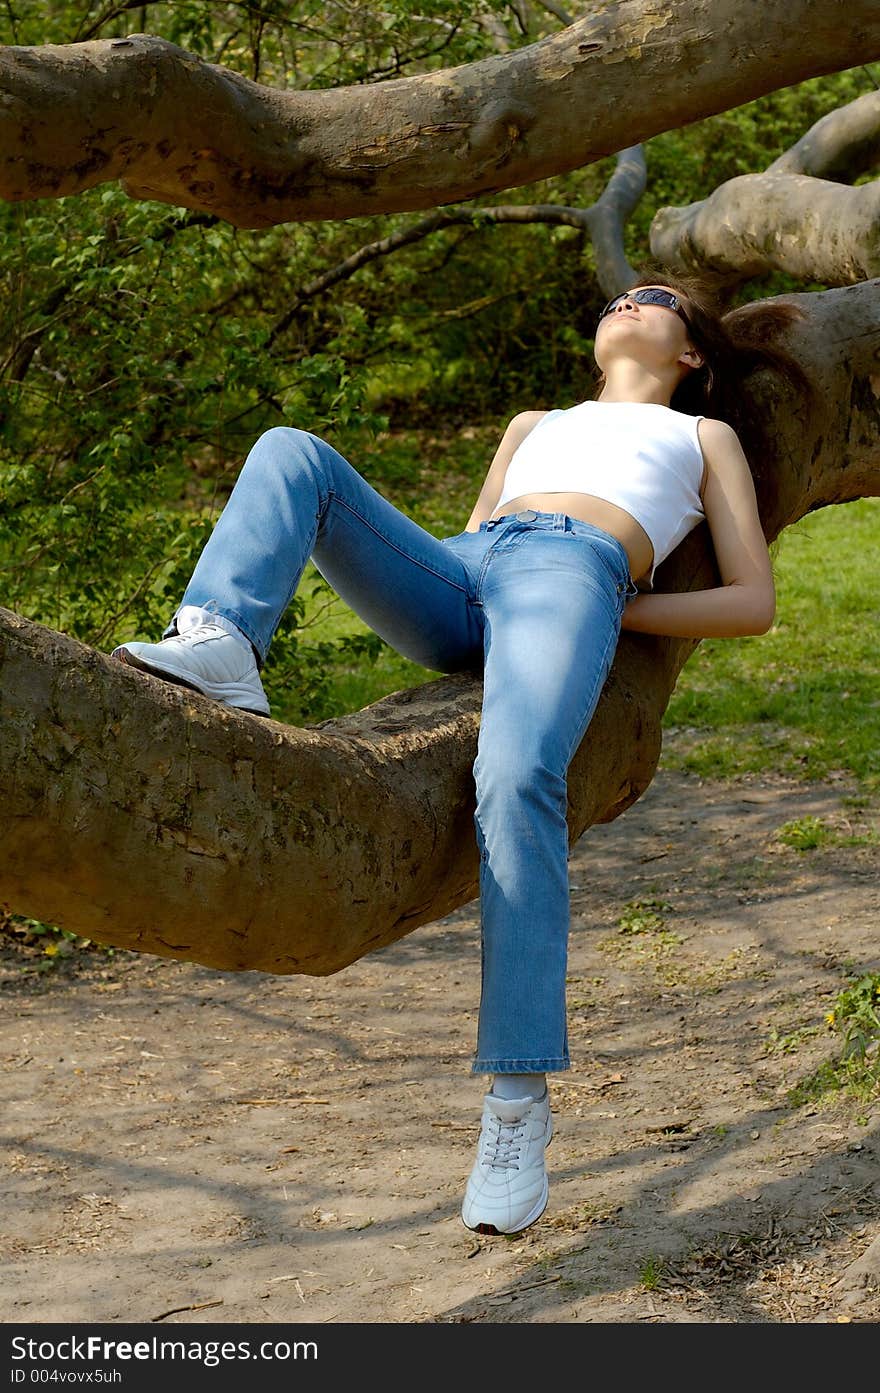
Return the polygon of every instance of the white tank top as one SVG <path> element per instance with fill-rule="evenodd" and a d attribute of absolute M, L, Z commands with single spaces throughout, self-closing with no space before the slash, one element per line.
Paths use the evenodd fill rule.
<path fill-rule="evenodd" d="M 655 569 L 705 516 L 699 490 L 705 465 L 696 427 L 703 416 L 692 416 L 655 403 L 605 402 L 590 400 L 566 409 L 554 409 L 544 415 L 513 454 L 505 475 L 496 510 L 510 499 L 534 492 L 580 492 L 602 498 L 624 509 L 640 523 L 652 542 L 654 555 L 650 575 L 639 587 L 652 590 Z"/>

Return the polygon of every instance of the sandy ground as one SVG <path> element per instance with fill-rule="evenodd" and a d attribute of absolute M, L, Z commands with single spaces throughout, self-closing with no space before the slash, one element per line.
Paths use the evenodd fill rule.
<path fill-rule="evenodd" d="M 517 1238 L 476 1236 L 462 1226 L 458 1208 L 472 1156 L 486 1079 L 470 1075 L 480 980 L 477 901 L 329 979 L 230 974 L 146 955 L 78 953 L 43 978 L 22 971 L 31 960 L 7 941 L 0 952 L 3 1170 L 1 1320 L 35 1322 L 790 1322 L 875 1321 L 880 1315 L 880 1097 L 791 1106 L 787 1089 L 840 1049 L 823 1018 L 850 970 L 880 970 L 876 888 L 880 846 L 831 846 L 798 852 L 776 836 L 788 820 L 816 815 L 844 834 L 878 827 L 877 809 L 850 810 L 846 780 L 815 786 L 768 777 L 720 784 L 661 770 L 646 796 L 615 823 L 591 829 L 573 850 L 569 1004 L 573 1070 L 550 1076 L 556 1131 L 548 1156 L 551 1200 L 542 1219 Z M 662 906 L 653 930 L 624 934 L 619 921 L 633 901 Z"/>

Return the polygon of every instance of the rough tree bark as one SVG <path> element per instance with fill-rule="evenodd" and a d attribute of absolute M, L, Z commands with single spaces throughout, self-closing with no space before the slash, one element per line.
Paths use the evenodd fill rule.
<path fill-rule="evenodd" d="M 728 289 L 746 279 L 777 270 L 807 281 L 815 279 L 833 287 L 868 278 L 880 273 L 880 182 L 849 188 L 841 184 L 873 169 L 880 160 L 880 92 L 871 92 L 824 116 L 793 146 L 760 173 L 737 176 L 723 183 L 708 198 L 683 206 L 658 209 L 650 229 L 651 254 L 672 270 L 695 270 L 726 285 Z"/>
<path fill-rule="evenodd" d="M 299 92 L 270 90 L 149 35 L 71 45 L 0 49 L 0 196 L 8 200 L 60 197 L 118 178 L 129 194 L 218 214 L 238 226 L 254 228 L 292 220 L 334 218 L 428 208 L 563 173 L 672 129 L 814 76 L 835 72 L 880 57 L 880 6 L 873 0 L 734 0 L 620 0 L 532 45 L 457 68 L 350 88 Z"/>
<path fill-rule="evenodd" d="M 481 703 L 480 677 L 458 674 L 389 697 L 346 718 L 299 730 L 239 713 L 125 667 L 74 640 L 0 608 L 0 799 L 5 821 L 0 846 L 0 894 L 7 907 L 115 945 L 225 968 L 327 974 L 449 912 L 479 893 L 472 772 Z M 768 542 L 813 508 L 880 493 L 880 286 L 877 280 L 825 292 L 778 296 L 807 310 L 790 345 L 815 384 L 819 405 L 808 427 L 795 402 L 762 401 L 775 429 L 773 469 L 762 460 L 759 506 Z M 679 672 L 699 642 L 624 632 L 597 711 L 569 770 L 569 834 L 572 845 L 590 824 L 619 816 L 649 786 L 659 758 L 661 719 Z M 695 590 L 720 583 L 707 526 L 702 523 L 657 570 L 657 589 Z M 769 394 L 769 378 L 755 377 L 751 391 Z"/>

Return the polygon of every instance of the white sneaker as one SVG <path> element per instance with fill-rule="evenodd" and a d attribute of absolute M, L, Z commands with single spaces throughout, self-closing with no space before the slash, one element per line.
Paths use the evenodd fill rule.
<path fill-rule="evenodd" d="M 233 707 L 258 715 L 269 716 L 270 710 L 253 654 L 245 645 L 219 625 L 203 624 L 156 643 L 130 642 L 113 649 L 111 656 L 127 664 L 169 681 L 188 687 Z"/>
<path fill-rule="evenodd" d="M 552 1121 L 547 1088 L 541 1099 L 503 1099 L 491 1093 L 485 1095 L 477 1157 L 468 1181 L 461 1212 L 464 1225 L 479 1232 L 500 1234 L 519 1232 L 540 1217 L 546 1207 L 549 1189 L 544 1160 L 545 1149 L 552 1136 Z"/>

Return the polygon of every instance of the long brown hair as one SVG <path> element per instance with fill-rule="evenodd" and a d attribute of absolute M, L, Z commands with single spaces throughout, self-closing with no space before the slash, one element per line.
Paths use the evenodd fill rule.
<path fill-rule="evenodd" d="M 797 305 L 750 302 L 726 311 L 719 293 L 697 275 L 670 272 L 656 261 L 645 263 L 628 289 L 657 284 L 666 286 L 686 297 L 685 311 L 690 328 L 689 339 L 705 359 L 701 368 L 687 372 L 670 399 L 671 408 L 690 414 L 722 418 L 736 430 L 756 478 L 762 474 L 761 461 L 768 458 L 772 435 L 766 411 L 756 404 L 748 390 L 748 379 L 759 372 L 771 374 L 774 397 L 794 398 L 809 415 L 815 403 L 815 390 L 802 366 L 781 346 L 793 325 L 807 317 Z M 593 396 L 600 395 L 606 374 L 599 372 Z"/>

